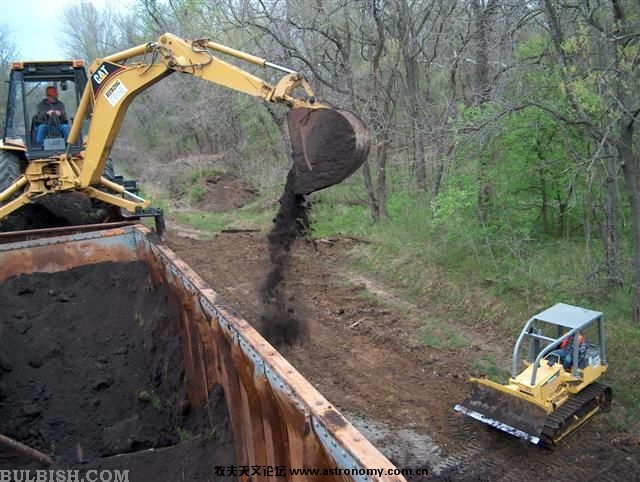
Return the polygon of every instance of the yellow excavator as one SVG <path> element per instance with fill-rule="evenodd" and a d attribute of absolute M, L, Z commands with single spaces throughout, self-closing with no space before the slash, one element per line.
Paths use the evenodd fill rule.
<path fill-rule="evenodd" d="M 597 381 L 608 368 L 605 346 L 604 322 L 603 313 L 563 303 L 559 303 L 534 316 L 526 323 L 515 344 L 512 362 L 512 374 L 507 384 L 503 385 L 487 379 L 471 378 L 472 390 L 464 402 L 455 406 L 455 410 L 495 428 L 532 443 L 548 446 L 556 445 L 580 428 L 596 414 L 610 404 L 612 396 L 611 388 Z M 519 373 L 521 359 L 526 368 Z"/>
<path fill-rule="evenodd" d="M 155 216 L 158 230 L 162 230 L 160 211 L 150 207 L 150 202 L 137 195 L 136 183 L 127 182 L 113 174 L 110 152 L 129 105 L 137 94 L 175 72 L 191 75 L 289 108 L 287 116 L 293 159 L 293 192 L 304 195 L 340 182 L 357 170 L 368 154 L 369 139 L 366 127 L 356 115 L 336 108 L 318 99 L 303 74 L 206 39 L 187 40 L 166 32 L 156 40 L 94 61 L 87 75 L 82 61 L 16 62 L 12 65 L 3 139 L 0 145 L 0 224 L 26 205 L 40 204 L 60 214 L 74 225 L 82 223 L 86 218 L 74 214 L 82 214 L 89 199 L 108 206 L 121 219 Z M 38 123 L 36 106 L 47 86 L 60 91 L 60 97 L 71 113 L 67 139 L 63 138 L 64 130 L 47 125 L 44 139 L 37 135 Z M 277 69 L 285 74 L 275 86 L 218 57 L 220 53 L 260 66 Z M 67 200 L 63 204 L 54 201 L 61 196 Z"/>

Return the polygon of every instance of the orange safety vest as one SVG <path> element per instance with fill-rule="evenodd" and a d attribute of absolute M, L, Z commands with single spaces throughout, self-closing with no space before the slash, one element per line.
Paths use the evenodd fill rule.
<path fill-rule="evenodd" d="M 563 341 L 559 347 L 563 349 L 572 344 L 573 342 L 574 335 L 573 335 L 568 338 L 564 340 Z M 578 339 L 578 346 L 582 345 L 584 341 L 584 337 L 581 333 Z"/>

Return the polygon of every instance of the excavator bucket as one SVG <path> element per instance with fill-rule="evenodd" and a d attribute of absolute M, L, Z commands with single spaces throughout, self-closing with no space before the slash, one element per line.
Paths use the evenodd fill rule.
<path fill-rule="evenodd" d="M 350 112 L 329 108 L 294 108 L 288 112 L 287 118 L 293 155 L 295 179 L 293 186 L 294 193 L 305 195 L 341 182 L 355 172 L 365 160 L 368 154 L 370 142 L 367 129 L 359 118 Z"/>
<path fill-rule="evenodd" d="M 483 383 L 483 380 L 477 380 L 472 383 L 471 392 L 464 402 L 455 406 L 455 410 L 495 428 L 532 443 L 536 444 L 540 443 L 542 433 L 547 417 L 547 411 L 533 403 L 508 392 Z"/>

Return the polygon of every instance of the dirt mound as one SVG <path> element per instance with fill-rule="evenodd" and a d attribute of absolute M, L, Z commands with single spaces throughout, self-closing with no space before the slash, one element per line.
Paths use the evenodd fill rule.
<path fill-rule="evenodd" d="M 68 226 L 69 222 L 65 219 L 54 214 L 41 205 L 37 204 L 29 204 L 12 213 L 2 220 L 0 220 L 0 232 L 7 232 L 31 229 L 36 229 Z"/>
<path fill-rule="evenodd" d="M 213 465 L 232 465 L 234 460 L 232 439 L 222 391 L 211 393 L 211 413 L 191 411 L 185 393 L 180 342 L 176 325 L 167 317 L 166 294 L 162 286 L 153 286 L 144 263 L 107 263 L 82 267 L 55 274 L 40 273 L 13 277 L 0 286 L 0 306 L 4 307 L 0 329 L 0 432 L 50 455 L 56 468 L 114 468 L 131 470 L 129 480 L 209 480 L 214 472 Z M 0 468 L 41 467 L 0 447 Z"/>
<path fill-rule="evenodd" d="M 197 201 L 196 203 L 199 208 L 214 212 L 224 212 L 239 208 L 256 199 L 258 195 L 258 192 L 245 183 L 227 174 L 218 174 L 199 180 L 195 187 L 197 195 L 195 197 Z"/>

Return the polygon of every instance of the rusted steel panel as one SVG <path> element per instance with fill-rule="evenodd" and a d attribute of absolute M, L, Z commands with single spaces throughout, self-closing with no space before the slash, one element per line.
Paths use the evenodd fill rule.
<path fill-rule="evenodd" d="M 265 376 L 254 376 L 253 381 L 260 404 L 262 415 L 262 423 L 264 432 L 265 448 L 267 459 L 267 465 L 274 466 L 285 464 L 290 466 L 290 461 L 288 456 L 287 429 L 286 423 L 279 409 L 275 395 L 272 388 Z"/>
<path fill-rule="evenodd" d="M 189 267 L 147 229 L 139 225 L 0 245 L 0 282 L 15 274 L 39 271 L 58 271 L 81 265 L 109 261 L 144 260 L 148 266 L 153 283 L 163 283 L 168 291 L 169 318 L 179 326 L 188 396 L 194 408 L 206 406 L 209 392 L 217 385 L 222 385 L 233 431 L 237 464 L 322 469 L 327 468 L 393 470 L 394 466 L 363 436 L 248 323 L 225 305 L 222 299 Z M 403 481 L 401 476 L 336 476 L 319 476 L 315 480 L 346 480 Z M 293 476 L 288 480 L 314 480 L 309 476 Z"/>
<path fill-rule="evenodd" d="M 204 359 L 217 359 L 217 367 L 209 367 L 202 373 L 193 372 L 188 378 L 194 383 L 208 386 L 207 376 L 217 372 L 216 378 L 222 381 L 236 441 L 238 463 L 252 465 L 272 464 L 298 468 L 396 469 L 393 465 L 360 433 L 248 323 L 226 307 L 220 297 L 187 265 L 165 246 L 153 242 L 144 235 L 145 228 L 137 228 L 140 232 L 138 248 L 141 258 L 163 264 L 166 272 L 181 279 L 180 288 L 197 295 L 200 302 L 191 304 L 195 310 L 198 306 L 206 315 L 215 340 L 212 344 L 204 344 L 202 335 L 199 342 L 204 350 Z M 400 476 L 383 475 L 382 477 L 370 476 L 368 480 L 399 481 L 405 480 Z M 344 476 L 325 477 L 321 480 L 344 480 Z M 196 349 L 193 343 L 193 333 L 188 333 L 192 350 Z M 199 332 L 207 332 L 206 328 L 198 321 Z M 345 480 L 365 480 L 363 476 Z M 208 349 L 216 352 L 208 355 Z"/>
<path fill-rule="evenodd" d="M 102 231 L 125 226 L 133 226 L 137 222 L 118 222 L 71 226 L 67 227 L 47 228 L 5 232 L 0 233 L 0 244 L 3 244 L 16 242 L 33 240 L 42 238 L 66 235 L 97 231 Z"/>
<path fill-rule="evenodd" d="M 116 262 L 131 261 L 138 258 L 133 248 L 134 238 L 132 234 L 127 234 L 124 228 L 116 228 L 97 232 L 85 233 L 79 233 L 67 236 L 57 236 L 22 242 L 9 243 L 0 245 L 0 283 L 15 275 L 39 272 L 57 272 L 83 265 L 92 264 L 110 261 Z"/>
<path fill-rule="evenodd" d="M 222 384 L 234 434 L 234 442 L 236 449 L 236 460 L 239 465 L 250 465 L 250 461 L 247 449 L 248 442 L 244 428 L 243 413 L 238 409 L 241 405 L 240 381 L 235 367 L 232 362 L 231 353 L 231 348 L 227 338 L 221 327 L 218 323 L 212 323 L 212 330 L 216 339 L 216 344 Z"/>

